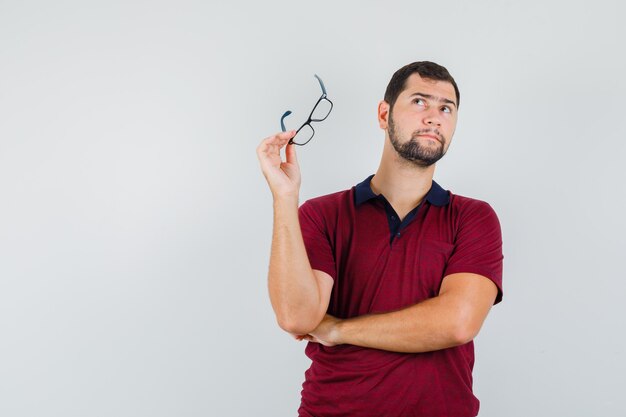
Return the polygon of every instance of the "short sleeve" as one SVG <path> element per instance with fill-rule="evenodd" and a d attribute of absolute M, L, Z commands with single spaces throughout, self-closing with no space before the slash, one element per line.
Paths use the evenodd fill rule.
<path fill-rule="evenodd" d="M 502 285 L 503 263 L 502 240 L 501 227 L 496 213 L 488 203 L 481 201 L 475 201 L 460 213 L 458 230 L 454 244 L 455 245 L 444 272 L 444 277 L 454 273 L 475 273 L 491 279 L 497 285 L 498 293 L 493 305 L 502 301 L 503 293 Z"/>
<path fill-rule="evenodd" d="M 312 269 L 320 270 L 327 273 L 335 280 L 336 276 L 336 266 L 333 252 L 328 232 L 327 232 L 323 218 L 320 213 L 316 210 L 313 204 L 308 201 L 300 206 L 299 211 L 299 220 L 305 247 Z"/>

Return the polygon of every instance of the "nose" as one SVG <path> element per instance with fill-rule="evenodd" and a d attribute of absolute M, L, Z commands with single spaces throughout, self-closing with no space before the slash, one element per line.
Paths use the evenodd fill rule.
<path fill-rule="evenodd" d="M 437 112 L 437 110 L 433 111 L 431 111 L 426 114 L 424 118 L 424 123 L 429 126 L 438 127 L 442 126 L 441 125 L 441 120 Z"/>

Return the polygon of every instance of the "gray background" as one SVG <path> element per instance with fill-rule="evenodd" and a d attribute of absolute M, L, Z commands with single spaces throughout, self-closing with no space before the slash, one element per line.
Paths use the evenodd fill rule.
<path fill-rule="evenodd" d="M 448 153 L 438 164 L 434 178 L 447 190 L 489 202 L 497 210 L 503 229 L 505 259 L 504 302 L 493 308 L 476 342 L 475 392 L 481 401 L 481 416 L 625 416 L 624 274 L 621 259 L 625 247 L 624 142 L 624 6 L 617 1 L 496 2 L 284 1 L 214 5 L 199 1 L 0 1 L 0 408 L 2 416 L 296 416 L 304 372 L 309 364 L 304 347 L 277 328 L 269 300 L 266 281 L 272 225 L 271 197 L 254 153 L 259 141 L 278 130 L 280 114 L 291 108 L 293 124 L 302 119 L 320 94 L 313 73 L 320 74 L 336 107 L 328 120 L 318 126 L 315 141 L 298 151 L 303 177 L 301 200 L 351 187 L 377 169 L 384 136 L 376 121 L 376 107 L 394 70 L 415 60 L 431 60 L 446 66 L 460 85 L 461 103 L 457 130 Z"/>

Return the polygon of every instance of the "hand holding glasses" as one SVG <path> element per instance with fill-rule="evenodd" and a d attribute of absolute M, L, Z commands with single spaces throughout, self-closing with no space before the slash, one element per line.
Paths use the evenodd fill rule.
<path fill-rule="evenodd" d="M 316 103 L 307 120 L 307 121 L 298 128 L 294 137 L 289 140 L 288 144 L 305 145 L 311 140 L 315 133 L 315 132 L 311 124 L 313 122 L 319 122 L 325 120 L 332 110 L 333 104 L 327 97 L 326 89 L 320 77 L 315 74 L 314 76 L 317 78 L 322 90 L 322 94 Z M 283 132 L 287 131 L 283 120 L 293 112 L 288 110 L 281 116 L 281 128 Z"/>

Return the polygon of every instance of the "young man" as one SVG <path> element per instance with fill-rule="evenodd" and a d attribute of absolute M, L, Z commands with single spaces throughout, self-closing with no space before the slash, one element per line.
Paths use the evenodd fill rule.
<path fill-rule="evenodd" d="M 502 237 L 497 215 L 488 203 L 446 191 L 432 179 L 437 161 L 448 151 L 455 129 L 460 95 L 456 83 L 445 68 L 428 61 L 412 63 L 398 70 L 389 82 L 384 99 L 378 105 L 378 122 L 386 137 L 378 171 L 350 189 L 308 200 L 298 209 L 298 196 L 301 179 L 294 145 L 286 146 L 286 161 L 281 160 L 280 152 L 295 132 L 280 133 L 262 140 L 256 152 L 274 198 L 274 229 L 269 270 L 270 299 L 280 327 L 299 340 L 308 340 L 305 352 L 312 361 L 303 386 L 299 416 L 452 417 L 473 417 L 478 414 L 479 401 L 472 393 L 473 343 L 491 307 L 502 300 Z"/>

